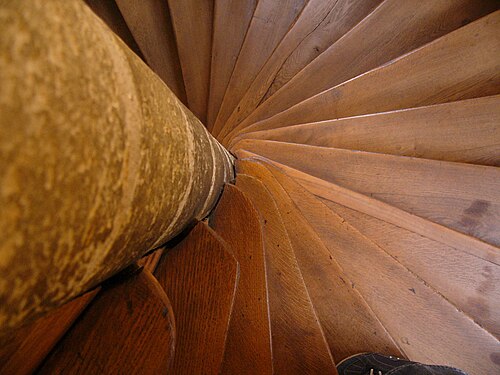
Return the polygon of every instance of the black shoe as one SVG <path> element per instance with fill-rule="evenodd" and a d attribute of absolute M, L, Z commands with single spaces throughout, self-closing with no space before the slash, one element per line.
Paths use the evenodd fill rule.
<path fill-rule="evenodd" d="M 382 355 L 375 353 L 363 353 L 346 358 L 336 365 L 339 375 L 368 375 L 372 374 L 377 375 L 381 373 L 384 375 L 389 371 L 400 366 L 412 363 L 411 361 L 406 360 L 395 357 Z"/>
<path fill-rule="evenodd" d="M 341 361 L 337 366 L 338 375 L 468 375 L 459 369 L 445 366 L 425 365 L 415 362 L 390 356 L 386 356 L 375 353 L 365 353 L 349 357 Z"/>

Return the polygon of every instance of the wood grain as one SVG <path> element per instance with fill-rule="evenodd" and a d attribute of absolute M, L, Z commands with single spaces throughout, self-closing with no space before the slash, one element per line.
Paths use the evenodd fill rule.
<path fill-rule="evenodd" d="M 176 43 L 169 11 L 166 0 L 147 0 L 139 2 L 132 0 L 115 0 L 128 26 L 145 57 L 147 63 L 160 77 L 183 103 L 186 104 L 186 95 Z"/>
<path fill-rule="evenodd" d="M 500 168 L 440 161 L 338 149 L 259 140 L 242 140 L 243 148 L 316 177 L 379 200 L 413 214 L 477 238 L 497 246 L 500 245 L 500 233 L 497 226 L 500 221 Z"/>
<path fill-rule="evenodd" d="M 216 0 L 214 6 L 213 39 L 211 57 L 211 73 L 207 120 L 207 129 L 212 130 L 214 124 L 217 116 L 236 62 L 257 4 L 259 0 L 230 1 L 222 0 Z"/>
<path fill-rule="evenodd" d="M 221 373 L 226 374 L 272 374 L 273 364 L 272 357 L 266 274 L 264 252 L 260 218 L 258 213 L 246 195 L 239 189 L 233 185 L 225 185 L 223 195 L 215 211 L 210 218 L 210 225 L 229 245 L 240 267 L 240 276 L 234 303 L 233 312 L 228 331 L 223 365 Z"/>
<path fill-rule="evenodd" d="M 213 130 L 213 133 L 216 137 L 225 125 L 227 120 L 250 85 L 253 81 L 260 70 L 264 65 L 274 50 L 301 12 L 304 6 L 309 0 L 283 0 L 278 2 L 274 0 L 259 0 L 251 21 L 247 34 L 244 41 L 223 99 Z"/>
<path fill-rule="evenodd" d="M 186 238 L 163 256 L 156 270 L 155 275 L 171 301 L 176 323 L 177 333 L 175 357 L 170 371 L 175 374 L 218 374 L 222 363 L 228 327 L 231 315 L 239 271 L 237 262 L 231 253 L 227 245 L 205 222 L 199 222 Z"/>
<path fill-rule="evenodd" d="M 0 339 L 0 373 L 5 374 L 28 375 L 34 372 L 71 326 L 78 317 L 99 292 L 99 287 L 69 302 L 30 324 L 28 324 L 11 334 Z"/>
<path fill-rule="evenodd" d="M 257 179 L 240 173 L 237 178 L 236 185 L 249 196 L 252 202 L 259 212 L 262 220 L 266 259 L 270 316 L 271 321 L 272 347 L 275 374 L 298 374 L 309 373 L 336 374 L 336 369 L 323 333 L 312 305 L 298 266 L 285 228 L 273 198 L 264 186 Z"/>
<path fill-rule="evenodd" d="M 272 195 L 280 212 L 312 303 L 324 332 L 332 355 L 337 363 L 347 357 L 364 352 L 372 351 L 400 356 L 404 356 L 357 290 L 351 288 L 351 282 L 314 231 L 300 213 L 282 186 L 265 166 L 255 161 L 243 160 L 237 163 L 240 173 L 248 174 L 260 180 L 267 188 Z M 281 184 L 294 184 L 281 172 Z"/>
<path fill-rule="evenodd" d="M 423 158 L 495 166 L 500 166 L 500 96 L 486 97 L 405 110 L 401 110 L 293 126 L 244 134 L 240 139 L 261 139 L 326 147 L 330 147 Z M 239 148 L 237 143 L 232 149 Z"/>
<path fill-rule="evenodd" d="M 420 362 L 452 365 L 470 373 L 484 374 L 495 373 L 498 369 L 498 365 L 495 361 L 498 350 L 498 340 L 440 295 L 438 291 L 434 290 L 383 250 L 356 230 L 345 218 L 341 217 L 311 195 L 288 190 L 288 192 L 296 205 L 324 243 L 352 282 L 351 287 L 357 289 L 373 310 L 384 326 L 409 358 Z"/>
<path fill-rule="evenodd" d="M 326 16 L 300 43 L 287 58 L 280 67 L 262 101 L 265 101 L 304 68 L 320 55 L 373 11 L 383 0 L 355 1 L 357 0 L 346 0 L 342 1 L 337 1 Z"/>
<path fill-rule="evenodd" d="M 210 80 L 210 71 L 212 47 L 212 32 L 214 0 L 184 0 L 180 1 L 176 0 L 168 0 L 169 7 L 180 60 L 189 109 L 204 123 L 206 123 L 206 119 Z"/>
<path fill-rule="evenodd" d="M 393 60 L 475 20 L 497 9 L 499 4 L 494 0 L 445 0 L 440 1 L 426 0 L 414 2 L 410 1 L 385 0 L 379 7 L 342 38 L 334 44 L 300 72 L 253 113 L 240 126 L 245 127 L 283 111 L 296 104 L 359 75 L 381 66 Z"/>
<path fill-rule="evenodd" d="M 301 14 L 255 78 L 231 115 L 226 122 L 224 131 L 220 133 L 220 137 L 224 136 L 244 119 L 264 100 L 266 95 L 270 95 L 270 86 L 279 86 L 287 79 L 278 74 L 284 69 L 284 74 L 294 74 L 306 65 L 332 44 L 339 39 L 377 5 L 382 1 L 380 0 L 354 1 L 350 0 L 310 0 L 305 6 Z"/>
<path fill-rule="evenodd" d="M 333 202 L 321 199 L 323 203 L 339 214 L 367 237 L 429 285 L 498 339 L 500 338 L 500 316 L 495 312 L 500 311 L 500 267 L 482 259 L 469 255 L 407 230 L 337 204 Z"/>
<path fill-rule="evenodd" d="M 493 264 L 500 265 L 500 255 L 497 247 L 488 244 L 473 237 L 466 235 L 430 221 L 411 214 L 388 204 L 307 174 L 300 171 L 244 150 L 240 150 L 236 153 L 240 159 L 247 158 L 255 158 L 269 163 L 285 173 L 307 190 L 318 197 L 324 198 L 363 213 L 414 232 L 418 234 L 456 249 L 463 252 L 488 261 Z"/>
<path fill-rule="evenodd" d="M 175 340 L 175 326 L 173 313 L 169 300 L 157 281 L 148 270 L 143 270 L 122 279 L 115 279 L 105 286 L 82 316 L 57 346 L 40 368 L 39 374 L 69 373 L 74 374 L 122 374 L 125 368 L 128 373 L 164 374 L 168 372 L 174 352 Z"/>

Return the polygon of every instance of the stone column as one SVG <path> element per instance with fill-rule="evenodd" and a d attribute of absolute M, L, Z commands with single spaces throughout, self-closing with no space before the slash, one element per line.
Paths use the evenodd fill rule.
<path fill-rule="evenodd" d="M 162 81 L 138 58 L 79 0 L 17 0 L 0 2 L 0 333 L 63 303 L 94 286 L 134 261 L 149 250 L 164 243 L 183 230 L 190 222 L 205 217 L 214 205 L 225 181 L 233 179 L 233 158 L 205 129 L 189 110 L 183 106 Z"/>

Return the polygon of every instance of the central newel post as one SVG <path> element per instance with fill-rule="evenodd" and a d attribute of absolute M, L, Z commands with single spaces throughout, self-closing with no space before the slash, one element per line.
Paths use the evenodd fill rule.
<path fill-rule="evenodd" d="M 215 205 L 225 182 L 233 179 L 233 158 L 206 130 L 200 122 L 175 96 L 161 80 L 79 0 L 20 0 L 1 4 L 0 11 L 2 30 L 0 38 L 0 198 L 0 331 L 12 328 L 86 291 L 133 262 L 149 250 L 159 246 L 178 234 L 191 222 L 204 218 Z"/>

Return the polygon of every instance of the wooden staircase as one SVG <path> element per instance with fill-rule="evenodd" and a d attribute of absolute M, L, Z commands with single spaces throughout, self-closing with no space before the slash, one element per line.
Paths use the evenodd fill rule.
<path fill-rule="evenodd" d="M 0 374 L 124 374 L 337 374 L 335 364 L 354 354 L 373 351 L 426 363 L 454 366 L 477 375 L 500 373 L 500 18 L 499 2 L 492 0 L 242 0 L 238 1 L 152 0 L 85 0 L 95 13 L 138 55 L 237 158 L 235 183 L 227 185 L 212 215 L 163 248 L 153 252 L 99 287 L 25 326 L 3 342 L 0 352 Z"/>

